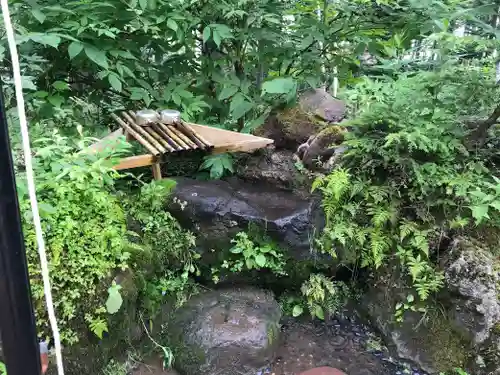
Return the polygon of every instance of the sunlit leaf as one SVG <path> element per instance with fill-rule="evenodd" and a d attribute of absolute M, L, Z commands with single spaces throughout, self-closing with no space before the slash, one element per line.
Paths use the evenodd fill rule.
<path fill-rule="evenodd" d="M 120 92 L 122 91 L 122 83 L 119 77 L 114 73 L 110 73 L 108 76 L 108 80 L 111 86 L 115 91 Z"/>
<path fill-rule="evenodd" d="M 298 316 L 302 315 L 303 311 L 303 307 L 300 305 L 295 305 L 293 308 L 292 312 L 292 316 L 294 317 L 298 317 Z"/>
<path fill-rule="evenodd" d="M 72 59 L 78 55 L 83 49 L 83 44 L 82 44 L 78 42 L 72 42 L 68 47 L 68 52 L 70 59 Z"/>
<path fill-rule="evenodd" d="M 94 62 L 98 65 L 106 69 L 110 68 L 109 67 L 105 51 L 99 50 L 93 46 L 86 46 L 84 47 L 86 55 Z"/>

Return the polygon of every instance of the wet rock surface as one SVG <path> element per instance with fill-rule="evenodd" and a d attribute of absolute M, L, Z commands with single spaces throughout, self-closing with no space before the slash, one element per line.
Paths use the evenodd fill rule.
<path fill-rule="evenodd" d="M 173 313 L 167 324 L 167 334 L 176 359 L 174 366 L 178 371 L 186 375 L 231 375 L 235 374 L 254 375 L 262 368 L 268 366 L 274 358 L 276 348 L 279 342 L 279 323 L 281 316 L 281 309 L 271 293 L 249 288 L 243 289 L 231 289 L 206 292 L 192 298 L 181 308 Z"/>
<path fill-rule="evenodd" d="M 425 372 L 395 363 L 385 347 L 369 327 L 360 323 L 352 311 L 346 313 L 351 316 L 340 316 L 328 322 L 317 321 L 301 322 L 291 320 L 282 324 L 283 345 L 277 351 L 277 360 L 273 365 L 270 373 L 277 375 L 296 375 L 316 367 L 331 367 L 342 371 L 349 375 L 382 375 L 417 374 L 424 375 Z"/>
<path fill-rule="evenodd" d="M 169 209 L 182 225 L 193 230 L 197 236 L 197 244 L 207 251 L 214 249 L 218 251 L 224 251 L 231 247 L 231 241 L 238 232 L 248 230 L 249 223 L 254 225 L 282 247 L 288 251 L 288 255 L 296 260 L 315 259 L 316 255 L 311 252 L 311 243 L 314 233 L 323 227 L 323 215 L 318 201 L 303 199 L 290 192 L 270 187 L 255 186 L 236 179 L 228 181 L 200 181 L 189 179 L 177 179 L 177 185 L 174 192 L 174 202 L 170 205 Z M 179 202 L 186 202 L 184 210 Z"/>
<path fill-rule="evenodd" d="M 312 178 L 307 175 L 304 170 L 302 173 L 295 165 L 298 159 L 296 159 L 293 152 L 288 150 L 282 150 L 266 149 L 257 154 L 245 157 L 238 166 L 237 175 L 242 179 L 251 183 L 257 183 L 295 192 L 302 197 L 309 195 Z"/>
<path fill-rule="evenodd" d="M 396 362 L 391 356 L 380 340 L 369 327 L 361 323 L 352 311 L 346 311 L 343 316 L 333 319 L 328 322 L 316 321 L 286 319 L 282 320 L 281 338 L 274 362 L 265 368 L 257 370 L 253 375 L 317 375 L 309 371 L 315 368 L 322 367 L 335 368 L 349 375 L 427 375 L 424 371 Z M 142 366 L 132 375 L 145 375 L 149 374 L 160 375 L 179 375 L 174 370 L 162 371 L 160 361 L 154 360 L 147 363 L 152 366 Z M 324 375 L 334 375 L 328 373 Z"/>

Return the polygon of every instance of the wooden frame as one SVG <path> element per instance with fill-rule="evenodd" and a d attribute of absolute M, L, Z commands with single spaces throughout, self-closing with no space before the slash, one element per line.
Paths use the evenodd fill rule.
<path fill-rule="evenodd" d="M 251 152 L 268 146 L 272 144 L 273 140 L 266 138 L 226 130 L 198 124 L 188 123 L 186 124 L 200 135 L 208 142 L 214 146 L 209 153 L 213 154 L 217 154 L 229 152 Z M 124 158 L 113 168 L 116 170 L 130 169 L 139 167 L 152 166 L 153 170 L 153 175 L 155 179 L 161 179 L 160 159 L 161 155 L 143 154 Z M 124 135 L 127 136 L 128 132 L 120 128 L 89 147 L 89 151 L 96 152 L 101 151 L 108 147 L 114 147 L 120 137 Z M 127 141 L 130 141 L 130 137 L 128 137 Z"/>

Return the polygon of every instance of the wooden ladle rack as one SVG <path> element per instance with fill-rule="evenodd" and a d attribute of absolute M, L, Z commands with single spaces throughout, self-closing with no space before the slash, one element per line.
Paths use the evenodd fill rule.
<path fill-rule="evenodd" d="M 120 117 L 115 114 L 112 114 L 113 119 L 122 127 L 126 135 L 133 138 L 142 145 L 153 155 L 157 156 L 168 153 L 195 150 L 201 150 L 209 152 L 214 146 L 187 124 L 182 121 L 176 122 L 172 124 L 166 124 L 159 122 L 152 123 L 145 126 L 138 125 L 136 121 L 136 114 L 132 111 L 127 112 L 123 111 Z"/>

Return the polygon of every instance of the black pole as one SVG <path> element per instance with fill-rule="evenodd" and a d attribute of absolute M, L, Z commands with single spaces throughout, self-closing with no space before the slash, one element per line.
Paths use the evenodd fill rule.
<path fill-rule="evenodd" d="M 23 236 L 14 174 L 5 108 L 0 86 L 0 331 L 2 339 L 3 353 L 8 375 L 39 375 L 41 367 L 34 315 L 32 309 L 31 296 Z"/>

